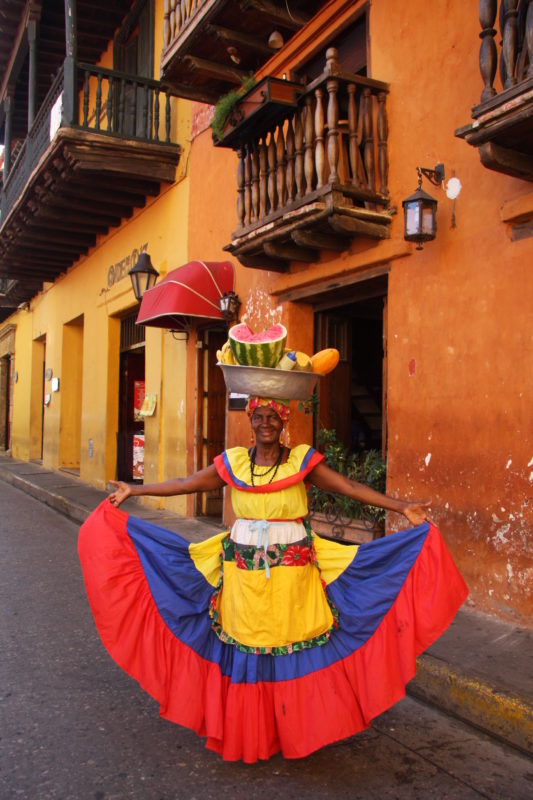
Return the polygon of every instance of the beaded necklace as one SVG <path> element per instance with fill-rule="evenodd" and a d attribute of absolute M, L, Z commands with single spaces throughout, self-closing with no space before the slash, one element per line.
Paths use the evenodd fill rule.
<path fill-rule="evenodd" d="M 252 486 L 255 486 L 254 482 L 254 478 L 265 477 L 272 472 L 272 474 L 268 482 L 269 485 L 274 479 L 280 466 L 285 448 L 281 447 L 277 461 L 264 472 L 257 472 L 255 460 L 256 456 L 256 447 L 254 446 L 250 453 L 250 464 L 251 482 Z"/>

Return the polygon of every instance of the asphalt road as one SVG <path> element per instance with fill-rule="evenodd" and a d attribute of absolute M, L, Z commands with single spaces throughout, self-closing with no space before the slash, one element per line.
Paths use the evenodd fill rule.
<path fill-rule="evenodd" d="M 491 798 L 517 800 L 533 797 L 533 761 L 477 731 L 408 698 L 376 720 L 368 731 L 295 762 L 278 757 L 256 765 L 222 762 L 195 734 L 159 718 L 156 704 L 112 662 L 101 645 L 88 608 L 76 552 L 77 525 L 0 480 L 0 798 L 31 800 L 182 800 L 253 800 L 257 798 L 365 798 L 424 800 Z"/>

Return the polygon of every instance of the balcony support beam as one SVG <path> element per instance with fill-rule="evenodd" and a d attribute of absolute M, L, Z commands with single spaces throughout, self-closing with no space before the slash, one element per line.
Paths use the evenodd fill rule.
<path fill-rule="evenodd" d="M 533 159 L 529 156 L 497 145 L 491 142 L 486 142 L 478 147 L 481 163 L 487 168 L 524 180 L 533 181 Z"/>
<path fill-rule="evenodd" d="M 274 54 L 276 50 L 272 48 L 260 38 L 239 31 L 235 31 L 222 26 L 211 24 L 206 25 L 206 33 L 211 35 L 223 42 L 250 50 L 262 53 L 263 55 L 270 56 Z"/>
<path fill-rule="evenodd" d="M 192 69 L 202 72 L 211 77 L 216 79 L 228 81 L 238 86 L 242 84 L 247 76 L 245 71 L 232 67 L 219 64 L 203 58 L 187 55 L 183 59 Z"/>
<path fill-rule="evenodd" d="M 284 6 L 278 6 L 269 0 L 241 0 L 240 7 L 244 10 L 251 8 L 257 11 L 260 16 L 273 23 L 282 25 L 285 27 L 296 31 L 303 27 L 309 21 L 309 17 L 299 12 L 293 11 L 289 12 Z"/>

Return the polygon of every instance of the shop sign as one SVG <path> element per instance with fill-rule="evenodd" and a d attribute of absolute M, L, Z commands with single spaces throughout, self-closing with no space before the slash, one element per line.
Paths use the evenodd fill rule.
<path fill-rule="evenodd" d="M 130 254 L 126 256 L 116 263 L 109 266 L 107 274 L 107 287 L 110 288 L 115 284 L 127 277 L 130 269 L 136 264 L 140 254 L 146 252 L 148 247 L 148 241 L 139 247 L 134 249 Z"/>

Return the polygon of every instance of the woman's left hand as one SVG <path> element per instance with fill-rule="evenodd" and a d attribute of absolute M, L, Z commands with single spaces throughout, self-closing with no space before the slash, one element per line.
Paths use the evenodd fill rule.
<path fill-rule="evenodd" d="M 431 521 L 427 512 L 431 504 L 429 501 L 425 503 L 410 503 L 406 505 L 402 512 L 412 525 L 417 526 L 426 521 Z"/>

